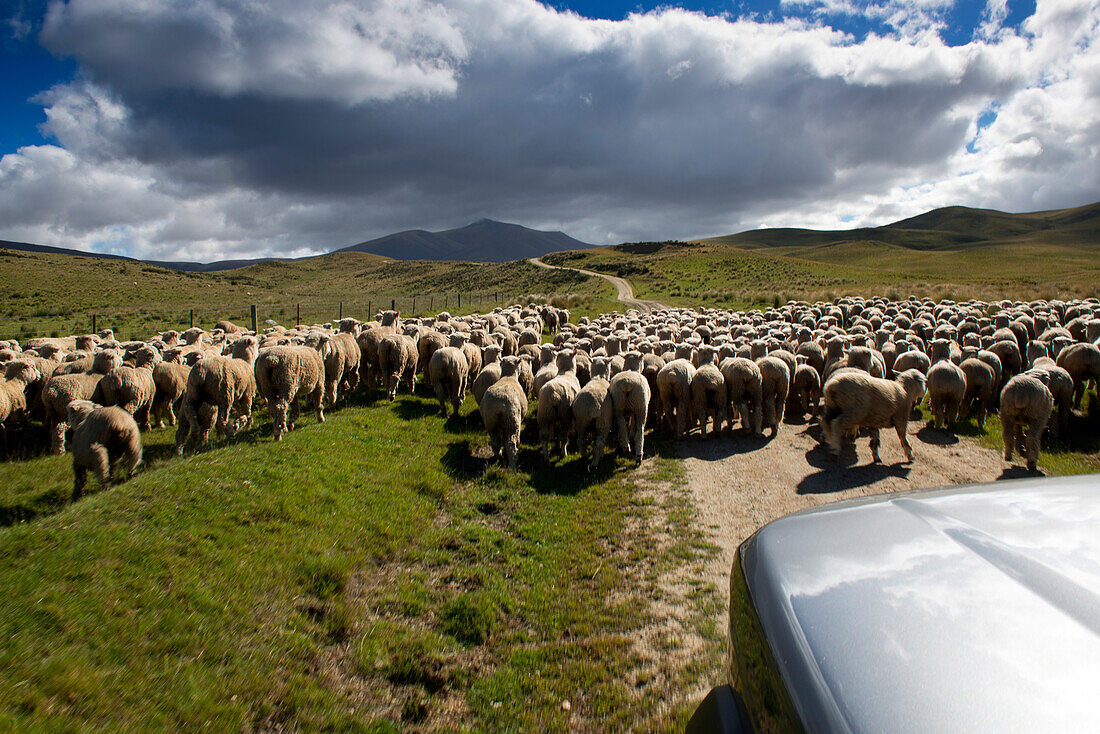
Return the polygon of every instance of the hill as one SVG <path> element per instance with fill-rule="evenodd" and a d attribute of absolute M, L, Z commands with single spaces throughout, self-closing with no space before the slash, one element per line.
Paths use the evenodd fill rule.
<path fill-rule="evenodd" d="M 995 245 L 1038 243 L 1069 245 L 1100 243 L 1100 202 L 1075 208 L 1018 214 L 957 206 L 938 209 L 880 227 L 824 231 L 790 228 L 763 229 L 697 240 L 702 243 L 729 245 L 745 249 L 768 248 L 803 248 L 861 242 L 874 242 L 916 250 L 952 250 Z"/>
<path fill-rule="evenodd" d="M 336 252 L 367 252 L 402 260 L 443 260 L 485 262 L 502 262 L 541 256 L 551 252 L 592 247 L 559 231 L 540 231 L 518 225 L 483 219 L 464 227 L 440 232 L 431 232 L 424 230 L 409 230 L 343 248 Z"/>

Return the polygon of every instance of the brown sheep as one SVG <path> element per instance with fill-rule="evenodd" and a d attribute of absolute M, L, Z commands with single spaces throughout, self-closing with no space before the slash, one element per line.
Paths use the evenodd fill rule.
<path fill-rule="evenodd" d="M 87 471 L 94 470 L 102 490 L 112 487 L 112 472 L 116 464 L 122 461 L 128 478 L 133 476 L 142 459 L 142 448 L 140 432 L 134 418 L 122 408 L 115 406 L 102 407 L 85 400 L 71 402 L 67 408 L 66 421 L 74 426 L 72 445 L 74 480 L 72 496 L 73 501 L 79 500 L 84 491 Z"/>
<path fill-rule="evenodd" d="M 1076 343 L 1065 348 L 1059 353 L 1056 361 L 1058 366 L 1064 369 L 1071 377 L 1074 385 L 1073 398 L 1073 407 L 1079 409 L 1087 385 L 1091 381 L 1095 392 L 1100 396 L 1100 347 L 1091 343 Z"/>
<path fill-rule="evenodd" d="M 871 434 L 870 446 L 874 462 L 879 464 L 880 428 L 894 427 L 908 462 L 913 460 L 912 449 L 906 437 L 909 416 L 914 405 L 923 397 L 925 390 L 925 377 L 917 370 L 911 369 L 898 374 L 895 380 L 879 379 L 857 369 L 835 375 L 824 385 L 824 407 L 822 413 L 822 438 L 829 446 L 834 456 L 839 457 L 843 440 L 857 432 L 859 428 L 868 428 Z"/>
<path fill-rule="evenodd" d="M 962 360 L 960 367 L 965 376 L 965 391 L 962 404 L 968 414 L 976 410 L 976 423 L 984 431 L 986 413 L 991 404 L 996 386 L 996 376 L 992 367 L 985 362 L 975 357 Z"/>
<path fill-rule="evenodd" d="M 152 416 L 157 422 L 158 427 L 164 427 L 165 415 L 169 425 L 176 425 L 176 411 L 185 392 L 190 367 L 184 364 L 172 362 L 160 362 L 154 367 L 152 376 L 156 387 L 156 391 L 152 409 Z"/>

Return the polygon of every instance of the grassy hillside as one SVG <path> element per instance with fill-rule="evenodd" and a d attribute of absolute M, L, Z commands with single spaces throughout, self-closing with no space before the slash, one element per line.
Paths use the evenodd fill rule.
<path fill-rule="evenodd" d="M 494 264 L 414 261 L 393 261 L 365 253 L 337 253 L 291 263 L 269 262 L 216 273 L 180 272 L 134 262 L 0 249 L 0 338 L 89 332 L 92 312 L 98 314 L 97 327 L 113 327 L 124 336 L 145 336 L 157 330 L 187 326 L 194 310 L 195 324 L 208 327 L 224 317 L 247 325 L 250 305 L 256 305 L 260 322 L 270 317 L 284 324 L 293 324 L 300 310 L 302 322 L 330 321 L 342 314 L 365 318 L 368 310 L 395 305 L 408 315 L 449 310 L 454 314 L 489 308 L 522 296 L 556 294 L 580 313 L 593 313 L 613 307 L 613 291 L 605 282 L 573 273 L 540 269 L 524 261 Z"/>
<path fill-rule="evenodd" d="M 1100 296 L 1100 204 L 1075 209 L 1019 215 L 960 208 L 943 209 L 885 227 L 836 232 L 784 229 L 763 230 L 685 243 L 638 243 L 549 255 L 546 261 L 621 275 L 630 279 L 639 296 L 681 305 L 755 306 L 789 299 L 830 299 L 844 294 L 1001 299 Z"/>
<path fill-rule="evenodd" d="M 393 731 L 414 728 L 487 731 L 678 730 L 703 689 L 720 677 L 723 631 L 714 588 L 695 588 L 687 628 L 676 632 L 663 617 L 659 576 L 667 569 L 700 562 L 707 550 L 691 529 L 688 499 L 681 488 L 657 503 L 645 493 L 646 481 L 676 482 L 679 466 L 659 457 L 637 471 L 609 457 L 595 475 L 585 473 L 578 458 L 545 469 L 528 435 L 516 474 L 490 465 L 486 438 L 471 398 L 458 419 L 439 419 L 434 399 L 402 396 L 393 404 L 363 396 L 356 405 L 331 412 L 322 427 L 310 415 L 279 444 L 272 443 L 268 420 L 228 443 L 180 460 L 171 453 L 171 429 L 157 429 L 144 436 L 148 466 L 130 481 L 71 504 L 70 457 L 44 455 L 44 443 L 23 447 L 27 455 L 0 465 L 0 500 L 9 507 L 33 507 L 39 515 L 0 530 L 0 635 L 0 731 L 209 730 Z M 679 650 L 687 634 L 706 643 L 689 655 Z"/>

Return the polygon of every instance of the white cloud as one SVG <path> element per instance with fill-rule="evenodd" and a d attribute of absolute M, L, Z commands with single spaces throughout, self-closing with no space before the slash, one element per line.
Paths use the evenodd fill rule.
<path fill-rule="evenodd" d="M 400 229 L 454 227 L 484 216 L 557 229 L 597 242 L 721 234 L 761 224 L 831 226 L 878 224 L 940 205 L 967 204 L 1015 210 L 1073 205 L 1100 199 L 1100 62 L 1095 46 L 1100 10 L 1087 0 L 1042 0 L 1020 33 L 1003 28 L 963 47 L 945 46 L 929 20 L 921 32 L 858 39 L 820 23 L 731 20 L 670 9 L 628 16 L 624 21 L 592 21 L 526 0 L 378 0 L 324 4 L 197 0 L 185 4 L 135 0 L 72 0 L 51 5 L 42 37 L 49 47 L 80 62 L 81 77 L 40 95 L 56 145 L 25 148 L 0 160 L 0 237 L 87 248 L 102 242 L 144 257 L 202 259 L 323 251 Z M 908 3 L 913 12 L 938 12 L 942 2 Z M 978 131 L 977 118 L 995 108 L 997 118 Z M 992 0 L 986 14 L 999 24 L 1003 8 Z"/>

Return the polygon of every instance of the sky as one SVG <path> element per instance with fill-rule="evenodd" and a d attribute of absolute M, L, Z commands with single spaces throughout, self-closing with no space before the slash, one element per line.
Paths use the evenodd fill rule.
<path fill-rule="evenodd" d="M 942 206 L 962 205 L 1020 212 L 1072 207 L 1100 200 L 1100 4 L 1092 0 L 727 0 L 654 6 L 622 0 L 443 0 L 266 0 L 0 0 L 0 238 L 151 259 L 198 260 L 318 254 L 403 229 L 447 230 L 486 217 L 569 234 L 590 243 L 696 238 L 764 227 L 846 228 L 884 224 Z"/>

